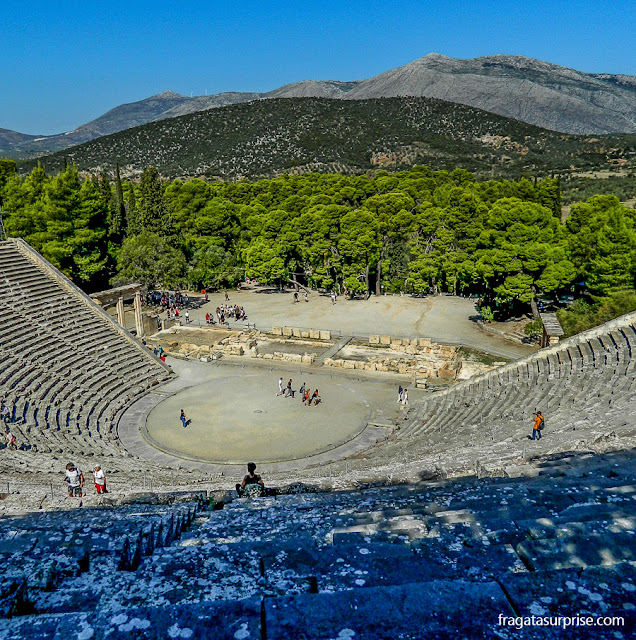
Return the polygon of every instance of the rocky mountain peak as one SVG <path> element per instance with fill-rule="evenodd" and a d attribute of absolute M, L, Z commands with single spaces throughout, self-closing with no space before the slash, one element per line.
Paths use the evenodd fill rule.
<path fill-rule="evenodd" d="M 157 99 L 167 99 L 186 98 L 183 95 L 176 92 L 169 90 L 167 90 L 163 92 L 152 96 L 152 98 Z"/>

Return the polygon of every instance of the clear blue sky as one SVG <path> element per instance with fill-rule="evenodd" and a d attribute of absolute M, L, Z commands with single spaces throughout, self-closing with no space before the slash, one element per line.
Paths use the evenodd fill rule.
<path fill-rule="evenodd" d="M 463 59 L 499 53 L 524 55 L 589 72 L 636 74 L 636 4 L 632 1 L 584 0 L 572 1 L 400 0 L 249 1 L 163 2 L 119 2 L 13 0 L 0 4 L 0 127 L 28 133 L 49 134 L 70 130 L 122 103 L 135 101 L 169 89 L 188 95 L 231 91 L 268 91 L 289 82 L 312 79 L 358 80 L 369 77 L 434 52 Z"/>

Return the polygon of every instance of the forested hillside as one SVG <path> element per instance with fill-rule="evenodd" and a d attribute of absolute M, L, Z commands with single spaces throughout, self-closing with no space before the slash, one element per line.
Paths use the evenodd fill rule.
<path fill-rule="evenodd" d="M 366 100 L 339 100 L 308 98 L 264 100 L 219 108 L 151 123 L 101 138 L 40 159 L 46 171 L 59 171 L 66 161 L 75 163 L 82 172 L 113 171 L 118 162 L 125 177 L 139 176 L 147 166 L 154 163 L 163 177 L 198 177 L 227 180 L 247 178 L 273 177 L 282 173 L 332 172 L 351 175 L 379 169 L 400 170 L 422 163 L 449 170 L 458 166 L 489 178 L 546 174 L 608 167 L 610 163 L 635 163 L 636 136 L 580 137 L 553 132 L 474 108 L 433 99 L 404 97 Z M 36 159 L 20 163 L 20 172 L 29 172 L 37 163 Z"/>
<path fill-rule="evenodd" d="M 211 288 L 232 285 L 246 275 L 265 283 L 286 284 L 292 279 L 312 287 L 364 295 L 391 291 L 476 293 L 501 309 L 518 310 L 538 296 L 554 296 L 575 291 L 588 294 L 594 302 L 621 292 L 633 292 L 636 269 L 636 211 L 621 205 L 615 196 L 597 196 L 573 207 L 566 224 L 560 222 L 560 189 L 556 179 L 478 182 L 467 170 L 435 171 L 421 165 L 392 175 L 382 171 L 372 177 L 312 174 L 249 182 L 161 181 L 154 165 L 145 170 L 139 183 L 121 181 L 117 173 L 81 178 L 74 164 L 52 177 L 37 167 L 24 180 L 15 171 L 14 162 L 0 162 L 0 190 L 8 235 L 22 237 L 88 291 L 136 279 L 149 286 Z"/>

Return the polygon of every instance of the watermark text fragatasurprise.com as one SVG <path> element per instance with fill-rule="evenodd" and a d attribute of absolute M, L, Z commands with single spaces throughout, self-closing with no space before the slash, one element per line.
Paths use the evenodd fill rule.
<path fill-rule="evenodd" d="M 581 627 L 623 627 L 625 623 L 625 619 L 621 616 L 595 616 L 585 615 L 563 616 L 539 616 L 535 615 L 525 616 L 507 616 L 503 614 L 499 614 L 498 619 L 498 625 L 520 629 L 527 627 L 551 627 L 563 629 Z"/>

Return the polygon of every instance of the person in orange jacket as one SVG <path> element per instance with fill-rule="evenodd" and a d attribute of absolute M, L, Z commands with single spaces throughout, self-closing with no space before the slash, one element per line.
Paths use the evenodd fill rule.
<path fill-rule="evenodd" d="M 542 413 L 538 410 L 534 415 L 533 432 L 532 437 L 528 436 L 529 439 L 533 440 L 537 439 L 540 440 L 542 436 L 541 431 L 544 425 L 544 419 Z"/>

